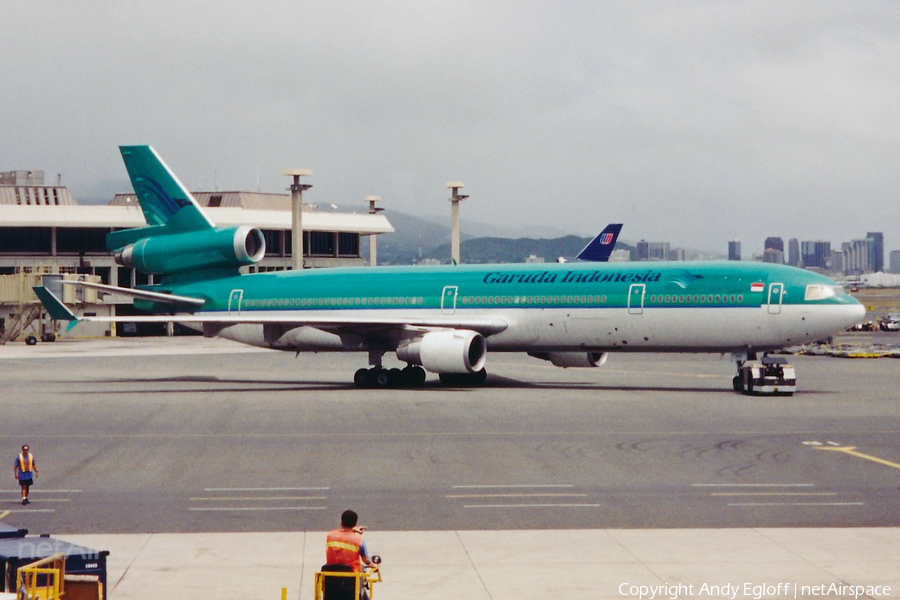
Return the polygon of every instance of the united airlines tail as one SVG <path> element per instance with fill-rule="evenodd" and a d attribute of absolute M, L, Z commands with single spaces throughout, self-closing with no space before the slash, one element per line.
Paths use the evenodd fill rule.
<path fill-rule="evenodd" d="M 610 224 L 575 257 L 580 260 L 598 262 L 607 262 L 615 246 L 617 238 L 622 228 L 622 224 Z"/>

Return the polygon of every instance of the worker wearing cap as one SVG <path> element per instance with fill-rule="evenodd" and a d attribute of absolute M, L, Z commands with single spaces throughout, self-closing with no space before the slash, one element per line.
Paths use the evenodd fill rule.
<path fill-rule="evenodd" d="M 30 504 L 28 497 L 29 489 L 38 474 L 38 471 L 34 457 L 30 452 L 28 444 L 22 446 L 22 452 L 16 457 L 14 465 L 14 477 L 18 480 L 21 489 L 22 505 Z"/>

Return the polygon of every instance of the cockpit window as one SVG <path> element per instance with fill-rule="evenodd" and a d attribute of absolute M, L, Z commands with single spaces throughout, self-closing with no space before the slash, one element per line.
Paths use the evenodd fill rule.
<path fill-rule="evenodd" d="M 844 289 L 838 286 L 816 285 L 807 285 L 805 293 L 805 300 L 807 301 L 822 300 L 833 297 L 839 294 L 845 294 Z"/>

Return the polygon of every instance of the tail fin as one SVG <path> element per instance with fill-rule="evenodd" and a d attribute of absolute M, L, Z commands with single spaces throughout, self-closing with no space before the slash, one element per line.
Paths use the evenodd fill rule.
<path fill-rule="evenodd" d="M 610 224 L 596 237 L 577 255 L 577 259 L 586 261 L 601 262 L 607 262 L 610 256 L 615 247 L 616 241 L 623 224 Z"/>
<path fill-rule="evenodd" d="M 149 226 L 144 228 L 114 232 L 107 237 L 107 245 L 110 250 L 117 250 L 141 238 L 211 229 L 215 227 L 190 193 L 164 162 L 150 146 L 121 146 L 120 150 L 140 205 Z"/>

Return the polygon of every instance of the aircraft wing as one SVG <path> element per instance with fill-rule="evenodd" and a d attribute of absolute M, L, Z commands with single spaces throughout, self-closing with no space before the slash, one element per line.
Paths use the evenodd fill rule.
<path fill-rule="evenodd" d="M 44 286 L 36 286 L 34 290 L 52 318 L 56 320 L 96 322 L 195 323 L 208 325 L 213 329 L 222 329 L 231 325 L 244 324 L 277 324 L 292 327 L 308 326 L 329 331 L 351 331 L 361 333 L 391 329 L 469 329 L 487 336 L 502 332 L 508 327 L 508 322 L 499 318 L 467 318 L 451 315 L 432 318 L 361 317 L 328 315 L 312 315 L 299 318 L 282 315 L 258 315 L 251 313 L 203 312 L 196 314 L 184 313 L 168 315 L 114 316 L 78 317 Z M 123 289 L 105 285 L 115 291 Z"/>

